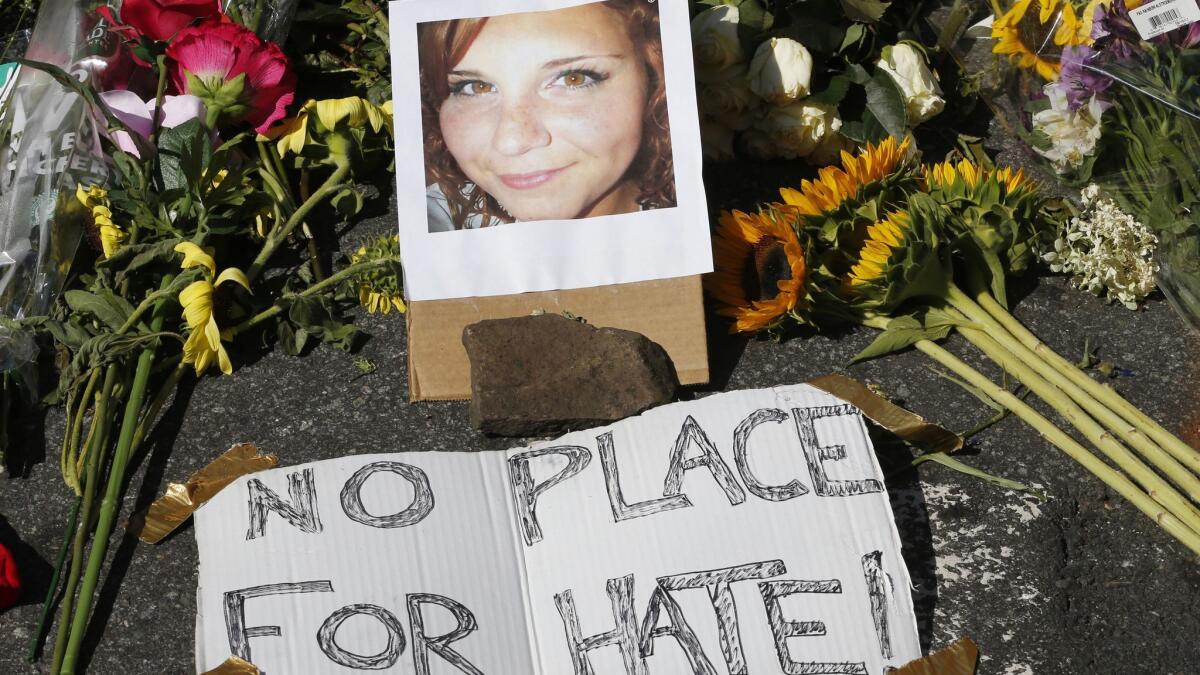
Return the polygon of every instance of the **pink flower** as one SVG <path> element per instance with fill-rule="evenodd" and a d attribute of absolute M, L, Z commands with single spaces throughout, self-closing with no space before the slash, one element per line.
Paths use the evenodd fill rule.
<path fill-rule="evenodd" d="M 184 28 L 167 47 L 166 54 L 172 59 L 171 74 L 173 84 L 180 92 L 197 96 L 206 103 L 210 123 L 219 118 L 228 121 L 244 120 L 261 133 L 273 123 L 285 116 L 287 107 L 293 100 L 296 77 L 285 54 L 275 43 L 265 41 L 243 26 L 228 21 L 208 20 L 196 26 Z"/>
<path fill-rule="evenodd" d="M 144 139 L 148 139 L 152 130 L 152 118 L 155 105 L 155 100 L 144 101 L 135 93 L 123 90 L 103 91 L 99 96 L 118 119 L 132 131 Z M 164 96 L 161 124 L 162 128 L 173 128 L 193 119 L 202 118 L 205 112 L 205 106 L 198 97 L 189 95 Z M 138 147 L 128 132 L 122 130 L 113 133 L 113 139 L 123 151 L 140 158 Z"/>

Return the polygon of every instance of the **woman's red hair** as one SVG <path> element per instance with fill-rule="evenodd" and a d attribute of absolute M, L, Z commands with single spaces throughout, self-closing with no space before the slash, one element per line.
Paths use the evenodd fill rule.
<path fill-rule="evenodd" d="M 486 225 L 513 220 L 490 194 L 472 183 L 461 170 L 447 148 L 440 129 L 439 110 L 449 94 L 448 74 L 463 58 L 487 22 L 488 18 L 466 18 L 419 25 L 420 68 L 426 175 L 426 184 L 437 184 L 447 199 L 454 224 L 460 230 L 470 215 L 481 214 Z M 631 41 L 640 51 L 645 64 L 648 86 L 647 103 L 643 118 L 641 148 L 625 174 L 639 187 L 638 203 L 644 208 L 664 208 L 676 205 L 676 198 L 664 76 L 661 36 L 657 6 L 647 0 L 607 0 L 597 3 L 617 13 L 623 19 Z"/>

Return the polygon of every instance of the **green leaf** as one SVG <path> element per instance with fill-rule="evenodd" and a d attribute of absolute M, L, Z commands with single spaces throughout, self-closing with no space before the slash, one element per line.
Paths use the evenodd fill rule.
<path fill-rule="evenodd" d="M 926 461 L 933 461 L 946 467 L 963 474 L 975 477 L 1003 488 L 1011 490 L 1025 492 L 1044 500 L 1047 496 L 1038 490 L 1022 483 L 990 474 L 961 462 L 944 452 L 934 452 L 920 455 L 912 460 L 911 466 L 916 466 Z"/>
<path fill-rule="evenodd" d="M 885 2 L 878 0 L 839 0 L 848 18 L 854 21 L 869 23 L 877 22 L 890 6 L 892 2 Z"/>
<path fill-rule="evenodd" d="M 111 328 L 116 329 L 120 327 L 132 312 L 133 308 L 125 301 L 119 298 L 106 289 L 97 294 L 90 293 L 82 290 L 75 289 L 64 292 L 64 298 L 70 308 L 74 312 L 91 316 Z"/>
<path fill-rule="evenodd" d="M 850 79 L 844 75 L 837 75 L 830 79 L 829 83 L 825 89 L 810 96 L 806 100 L 807 102 L 837 106 L 846 95 L 851 85 Z"/>
<path fill-rule="evenodd" d="M 838 49 L 838 53 L 844 53 L 860 42 L 866 34 L 866 29 L 865 24 L 860 23 L 856 23 L 847 29 L 841 45 Z"/>
<path fill-rule="evenodd" d="M 923 326 L 914 316 L 903 316 L 892 319 L 885 330 L 866 348 L 852 359 L 850 363 L 854 363 L 886 355 L 906 348 L 921 340 L 929 340 L 934 341 L 942 339 L 948 336 L 951 330 L 951 326 L 943 325 L 928 327 Z"/>
<path fill-rule="evenodd" d="M 864 85 L 867 97 L 867 108 L 887 132 L 898 139 L 903 138 L 907 132 L 908 120 L 903 94 L 895 82 L 887 73 L 880 69 Z"/>
<path fill-rule="evenodd" d="M 199 119 L 193 119 L 178 126 L 161 131 L 158 139 L 160 176 L 166 190 L 185 189 L 197 186 L 204 172 L 208 157 L 208 140 Z"/>

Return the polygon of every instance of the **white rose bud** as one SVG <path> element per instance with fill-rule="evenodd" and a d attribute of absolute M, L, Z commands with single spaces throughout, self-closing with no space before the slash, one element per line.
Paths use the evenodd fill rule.
<path fill-rule="evenodd" d="M 707 78 L 697 78 L 698 106 L 700 112 L 713 117 L 720 117 L 727 124 L 735 128 L 745 128 L 750 121 L 748 112 L 760 104 L 750 88 L 745 76 L 745 65 L 736 64 L 717 71 L 712 71 Z"/>
<path fill-rule="evenodd" d="M 940 87 L 930 71 L 922 54 L 909 44 L 901 43 L 884 48 L 877 67 L 887 73 L 896 83 L 902 92 L 904 97 L 909 125 L 914 126 L 941 112 L 945 105 Z"/>
<path fill-rule="evenodd" d="M 810 89 L 813 66 L 812 56 L 802 44 L 789 38 L 772 38 L 758 47 L 751 62 L 749 73 L 751 89 L 762 98 L 775 103 L 784 104 L 807 95 Z"/>
<path fill-rule="evenodd" d="M 827 136 L 836 135 L 842 124 L 836 113 L 836 108 L 829 105 L 799 101 L 783 106 L 772 108 L 755 127 L 767 135 L 777 145 L 775 155 L 791 159 L 807 157 L 812 154 L 826 142 Z"/>
<path fill-rule="evenodd" d="M 721 69 L 742 62 L 746 59 L 738 37 L 739 10 L 732 6 L 722 5 L 703 11 L 692 20 L 691 27 L 695 66 L 698 72 Z"/>
<path fill-rule="evenodd" d="M 734 159 L 733 145 L 734 137 L 734 130 L 717 120 L 701 116 L 700 121 L 700 133 L 703 155 L 704 159 L 716 162 L 722 162 Z"/>

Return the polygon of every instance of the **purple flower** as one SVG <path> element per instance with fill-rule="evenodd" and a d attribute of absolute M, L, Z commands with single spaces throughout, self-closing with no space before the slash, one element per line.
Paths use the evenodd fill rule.
<path fill-rule="evenodd" d="M 120 121 L 134 133 L 138 134 L 142 139 L 148 139 L 152 130 L 152 117 L 155 104 L 154 100 L 144 101 L 135 93 L 124 90 L 113 90 L 100 93 L 100 98 Z M 166 128 L 174 128 L 192 119 L 203 118 L 206 108 L 198 97 L 187 95 L 165 96 L 161 111 L 161 127 Z M 125 152 L 141 158 L 136 144 L 128 132 L 122 130 L 113 133 L 113 141 Z"/>
<path fill-rule="evenodd" d="M 1096 51 L 1103 52 L 1119 60 L 1128 59 L 1135 51 L 1140 49 L 1141 38 L 1130 16 L 1124 0 L 1113 0 L 1106 9 L 1103 5 L 1097 6 L 1093 19 L 1091 36 Z"/>
<path fill-rule="evenodd" d="M 1101 95 L 1113 83 L 1094 62 L 1097 56 L 1096 52 L 1086 45 L 1065 47 L 1061 53 L 1059 84 L 1065 91 L 1070 110 L 1074 111 L 1087 104 L 1096 95 L 1101 105 L 1105 110 L 1110 104 Z"/>

